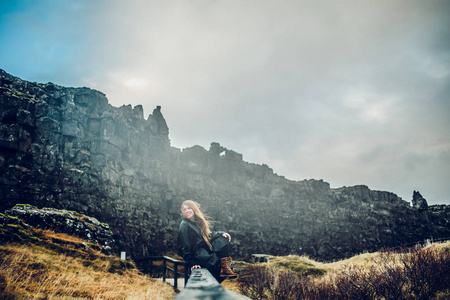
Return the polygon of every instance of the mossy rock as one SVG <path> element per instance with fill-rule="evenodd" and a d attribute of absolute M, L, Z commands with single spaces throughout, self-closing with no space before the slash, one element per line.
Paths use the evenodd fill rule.
<path fill-rule="evenodd" d="M 29 204 L 14 204 L 16 205 L 12 208 L 15 209 L 13 208 L 25 207 L 36 208 L 36 209 L 38 208 L 34 206 Z"/>
<path fill-rule="evenodd" d="M 17 218 L 2 214 L 1 217 L 3 219 L 3 223 L 0 227 L 0 240 L 4 243 L 9 242 L 26 243 L 36 241 L 36 237 L 32 236 L 30 229 L 23 226 L 21 221 Z"/>
<path fill-rule="evenodd" d="M 11 216 L 6 214 L 0 213 L 0 218 L 2 218 L 6 220 L 7 220 L 8 223 L 12 221 L 10 220 L 15 220 L 17 224 L 19 222 L 20 222 L 19 218 L 15 217 L 16 216 Z"/>

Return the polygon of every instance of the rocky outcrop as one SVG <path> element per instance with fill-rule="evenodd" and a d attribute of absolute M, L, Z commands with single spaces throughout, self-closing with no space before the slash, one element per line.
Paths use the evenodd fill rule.
<path fill-rule="evenodd" d="M 346 187 L 331 189 L 328 183 L 321 180 L 292 181 L 276 174 L 266 165 L 251 164 L 244 161 L 242 155 L 213 142 L 208 150 L 196 145 L 182 150 L 170 146 L 168 127 L 159 106 L 145 119 L 142 106 L 124 106 L 117 108 L 110 105 L 103 93 L 86 88 L 72 88 L 27 82 L 0 71 L 0 209 L 4 211 L 19 203 L 77 211 L 109 224 L 120 251 L 125 251 L 135 258 L 159 254 L 176 249 L 176 236 L 180 217 L 179 212 L 182 201 L 192 199 L 200 202 L 205 210 L 215 221 L 215 229 L 229 231 L 234 238 L 235 257 L 250 259 L 252 253 L 263 253 L 276 255 L 293 254 L 307 254 L 320 259 L 337 259 L 387 246 L 397 246 L 426 239 L 450 236 L 449 215 L 446 209 L 417 209 L 391 192 L 373 191 L 365 186 Z"/>
<path fill-rule="evenodd" d="M 64 233 L 84 239 L 94 244 L 106 254 L 116 254 L 118 250 L 112 237 L 113 233 L 110 229 L 108 224 L 100 223 L 97 219 L 72 211 L 64 210 L 60 210 L 52 208 L 45 208 L 39 209 L 36 207 L 29 205 L 22 205 L 18 204 L 11 209 L 4 212 L 9 216 L 17 217 L 28 225 L 37 228 L 47 230 L 51 230 L 58 233 Z"/>
<path fill-rule="evenodd" d="M 412 205 L 413 207 L 420 210 L 428 210 L 428 204 L 425 198 L 424 199 L 420 193 L 421 192 L 415 191 L 413 192 Z"/>

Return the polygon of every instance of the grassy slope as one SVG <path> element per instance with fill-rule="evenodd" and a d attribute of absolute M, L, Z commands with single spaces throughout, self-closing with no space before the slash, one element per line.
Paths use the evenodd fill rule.
<path fill-rule="evenodd" d="M 266 267 L 287 270 L 302 275 L 309 275 L 315 278 L 320 282 L 322 280 L 326 281 L 335 274 L 342 272 L 345 269 L 350 269 L 354 267 L 366 269 L 367 270 L 383 261 L 383 252 L 376 252 L 372 253 L 365 253 L 346 259 L 329 263 L 324 263 L 315 261 L 306 256 L 291 255 L 287 256 L 270 256 L 269 263 L 257 264 Z M 450 253 L 450 242 L 444 243 L 434 243 L 423 249 L 433 249 Z M 227 280 L 222 283 L 225 287 L 238 293 L 240 293 L 238 280 Z M 390 258 L 390 263 L 397 264 L 395 256 Z M 242 263 L 238 264 L 239 268 L 245 268 L 245 266 L 251 264 Z M 444 293 L 443 300 L 448 296 L 450 300 L 450 292 Z"/>
<path fill-rule="evenodd" d="M 95 247 L 84 240 L 64 234 L 58 234 L 51 231 L 44 231 L 24 226 L 20 221 L 16 220 L 15 222 L 0 226 L 0 299 L 159 299 L 172 299 L 175 295 L 171 286 L 154 280 L 142 274 L 129 262 L 123 261 L 115 257 L 108 257 L 98 252 Z"/>
<path fill-rule="evenodd" d="M 340 271 L 345 266 L 352 265 L 364 267 L 368 267 L 377 263 L 380 258 L 380 252 L 375 252 L 373 253 L 365 253 L 346 259 L 328 263 L 324 263 L 315 261 L 306 256 L 291 255 L 287 256 L 271 256 L 271 260 L 266 265 L 278 267 L 300 274 L 316 276 L 315 277 L 326 274 L 331 274 Z M 444 243 L 434 243 L 423 249 L 428 249 L 432 248 L 450 252 L 450 242 Z"/>

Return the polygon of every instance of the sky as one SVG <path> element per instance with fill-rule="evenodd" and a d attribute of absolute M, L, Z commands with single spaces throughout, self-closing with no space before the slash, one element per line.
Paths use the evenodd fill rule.
<path fill-rule="evenodd" d="M 446 0 L 269 0 L 132 0 L 128 1 L 110 0 L 1 0 L 0 5 L 0 69 L 26 80 L 43 83 L 51 82 L 65 86 L 85 86 L 102 91 L 113 106 L 142 105 L 147 117 L 158 104 L 168 124 L 171 145 L 180 149 L 197 145 L 208 149 L 212 141 L 241 154 L 246 162 L 266 164 L 278 174 L 292 180 L 323 179 L 334 188 L 364 184 L 373 190 L 390 191 L 409 202 L 417 189 L 430 204 L 450 204 L 450 1 Z"/>

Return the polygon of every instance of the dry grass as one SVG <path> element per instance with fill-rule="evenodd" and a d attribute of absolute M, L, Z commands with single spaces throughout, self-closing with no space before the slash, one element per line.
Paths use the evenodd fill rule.
<path fill-rule="evenodd" d="M 317 276 L 321 276 L 327 273 L 328 270 L 331 270 L 325 264 L 317 262 L 313 260 L 306 256 L 290 255 L 286 256 L 272 256 L 267 265 L 271 267 L 281 268 L 295 273 L 299 275 L 310 275 L 315 277 Z"/>
<path fill-rule="evenodd" d="M 340 270 L 345 266 L 351 265 L 365 267 L 372 267 L 378 264 L 383 255 L 383 251 L 370 253 L 362 253 L 346 259 L 328 263 L 316 261 L 305 255 L 301 256 L 296 255 L 280 256 L 270 256 L 271 260 L 266 265 L 281 267 L 294 272 L 308 275 L 308 269 L 313 268 L 325 270 L 327 274 L 334 273 Z M 423 249 L 436 249 L 450 252 L 450 242 L 446 242 L 444 243 L 433 243 Z M 301 271 L 306 271 L 306 274 L 301 272 L 296 272 L 296 267 Z"/>
<path fill-rule="evenodd" d="M 239 287 L 237 279 L 225 279 L 221 284 L 223 287 L 236 293 L 241 293 L 239 289 Z"/>
<path fill-rule="evenodd" d="M 49 231 L 38 231 L 33 229 L 33 234 L 39 237 L 36 244 L 30 243 L 10 243 L 0 246 L 0 299 L 172 299 L 175 294 L 171 286 L 154 280 L 140 273 L 131 263 L 122 261 L 118 258 L 105 256 L 92 249 L 86 249 L 84 245 L 85 241 L 65 234 L 59 234 Z"/>
<path fill-rule="evenodd" d="M 81 244 L 86 241 L 82 239 L 68 234 L 62 233 L 55 233 L 54 231 L 48 230 L 42 230 L 42 236 L 44 236 L 49 239 L 59 242 L 62 242 L 72 244 Z"/>
<path fill-rule="evenodd" d="M 296 256 L 274 257 L 267 263 L 247 266 L 240 275 L 237 285 L 241 293 L 253 299 L 381 299 L 450 299 L 450 242 L 438 244 L 433 244 L 422 249 L 388 249 L 373 253 L 366 253 L 341 261 L 330 263 L 320 263 L 303 256 Z M 319 271 L 324 271 L 321 275 Z"/>

